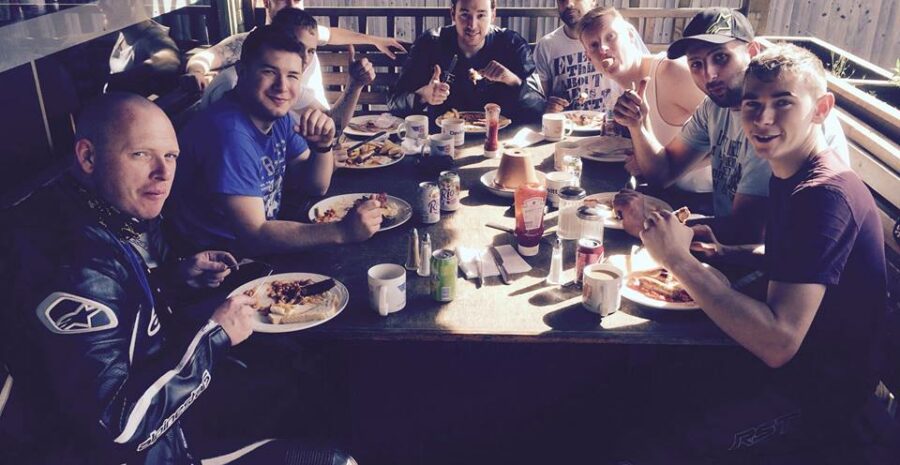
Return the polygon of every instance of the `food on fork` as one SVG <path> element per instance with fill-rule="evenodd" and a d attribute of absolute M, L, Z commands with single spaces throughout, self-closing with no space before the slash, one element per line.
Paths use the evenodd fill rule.
<path fill-rule="evenodd" d="M 676 218 L 680 222 L 684 224 L 692 214 L 686 205 L 672 212 Z"/>
<path fill-rule="evenodd" d="M 473 68 L 469 68 L 469 78 L 472 82 L 473 85 L 477 85 L 477 82 L 485 78 L 478 72 L 478 71 Z"/>

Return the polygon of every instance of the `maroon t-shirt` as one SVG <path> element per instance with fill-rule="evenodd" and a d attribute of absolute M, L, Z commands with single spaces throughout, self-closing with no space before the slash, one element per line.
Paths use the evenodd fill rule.
<path fill-rule="evenodd" d="M 866 184 L 830 150 L 809 158 L 797 173 L 787 179 L 771 177 L 765 258 L 770 280 L 788 283 L 816 283 L 826 285 L 827 291 L 796 357 L 776 373 L 789 389 L 795 392 L 816 411 L 819 407 L 836 414 L 850 414 L 873 392 L 877 376 L 876 342 L 879 336 L 879 327 L 886 308 L 886 274 L 883 235 L 877 208 Z"/>

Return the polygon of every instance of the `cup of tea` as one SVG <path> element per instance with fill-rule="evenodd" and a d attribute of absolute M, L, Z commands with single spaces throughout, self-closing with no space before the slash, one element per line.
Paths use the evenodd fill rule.
<path fill-rule="evenodd" d="M 549 204 L 554 207 L 559 207 L 560 200 L 559 193 L 560 189 L 566 186 L 572 186 L 576 185 L 576 179 L 573 173 L 562 171 L 554 171 L 546 174 L 547 197 Z"/>
<path fill-rule="evenodd" d="M 403 124 L 402 122 L 398 129 L 398 135 L 402 138 L 409 139 L 415 141 L 422 141 L 429 137 L 429 121 L 427 116 L 423 115 L 410 115 L 405 118 Z"/>
<path fill-rule="evenodd" d="M 430 156 L 434 157 L 441 156 L 446 156 L 452 159 L 455 155 L 455 144 L 454 136 L 447 134 L 434 134 L 429 137 Z"/>
<path fill-rule="evenodd" d="M 542 116 L 542 132 L 546 140 L 551 141 L 559 141 L 571 134 L 574 129 L 574 123 L 568 119 L 565 115 L 558 113 L 549 113 Z"/>
<path fill-rule="evenodd" d="M 564 157 L 569 156 L 573 156 L 578 157 L 581 147 L 578 142 L 568 141 L 560 141 L 555 145 L 554 156 L 554 171 L 565 171 Z"/>
<path fill-rule="evenodd" d="M 442 126 L 441 130 L 442 134 L 448 134 L 454 137 L 454 145 L 458 147 L 464 145 L 465 141 L 465 120 L 458 118 L 444 118 L 442 121 Z"/>
<path fill-rule="evenodd" d="M 368 270 L 368 281 L 369 301 L 372 308 L 383 316 L 402 310 L 406 304 L 406 270 L 403 266 L 396 264 L 380 264 L 372 267 Z"/>
<path fill-rule="evenodd" d="M 583 276 L 582 293 L 582 306 L 589 311 L 604 316 L 614 313 L 619 309 L 621 302 L 621 289 L 623 282 L 623 274 L 622 270 L 610 264 L 604 263 L 595 263 L 585 267 Z"/>

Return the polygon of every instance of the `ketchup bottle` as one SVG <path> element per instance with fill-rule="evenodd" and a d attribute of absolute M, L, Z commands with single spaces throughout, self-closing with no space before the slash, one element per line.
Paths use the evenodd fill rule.
<path fill-rule="evenodd" d="M 515 192 L 515 209 L 516 223 L 515 234 L 519 253 L 525 256 L 533 256 L 537 254 L 539 249 L 539 243 L 544 231 L 543 222 L 544 210 L 547 194 L 546 188 L 542 184 L 536 183 L 526 183 L 519 186 Z"/>
<path fill-rule="evenodd" d="M 498 134 L 499 130 L 499 121 L 501 109 L 500 106 L 494 103 L 488 103 L 485 107 L 486 133 L 484 148 L 486 158 L 496 158 L 499 154 L 499 138 Z"/>

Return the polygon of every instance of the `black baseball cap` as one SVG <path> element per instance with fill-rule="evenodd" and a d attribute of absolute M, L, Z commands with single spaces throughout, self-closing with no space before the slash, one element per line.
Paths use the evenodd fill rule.
<path fill-rule="evenodd" d="M 676 59 L 685 55 L 688 47 L 693 43 L 698 41 L 716 44 L 720 44 L 735 40 L 739 40 L 750 43 L 754 38 L 754 31 L 748 19 L 741 12 L 727 8 L 709 8 L 702 11 L 693 17 L 684 30 L 683 38 L 672 43 L 668 48 L 667 55 L 669 59 Z"/>

